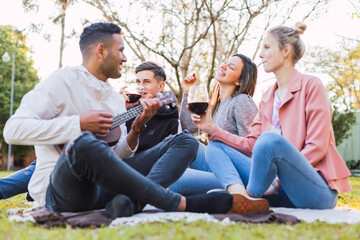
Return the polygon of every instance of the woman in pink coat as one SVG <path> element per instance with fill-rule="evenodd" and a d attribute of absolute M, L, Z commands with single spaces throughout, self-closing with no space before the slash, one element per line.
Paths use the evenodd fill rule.
<path fill-rule="evenodd" d="M 274 206 L 320 209 L 327 209 L 332 208 L 336 205 L 338 193 L 350 191 L 351 187 L 347 178 L 350 174 L 343 159 L 337 151 L 333 132 L 331 107 L 324 86 L 317 77 L 300 73 L 295 69 L 295 65 L 303 56 L 305 47 L 299 36 L 306 30 L 306 24 L 298 23 L 294 28 L 280 26 L 272 28 L 266 33 L 260 55 L 265 72 L 273 72 L 276 77 L 276 82 L 272 88 L 265 92 L 260 103 L 258 113 L 249 129 L 249 133 L 245 138 L 234 135 L 214 125 L 211 120 L 211 108 L 202 116 L 192 114 L 192 119 L 198 127 L 209 134 L 211 141 L 206 151 L 206 160 L 215 176 L 227 191 L 233 194 L 241 194 L 249 198 L 248 208 L 250 212 L 255 204 L 259 201 L 252 197 L 264 197 Z M 237 176 L 238 180 L 234 181 L 230 176 Z"/>

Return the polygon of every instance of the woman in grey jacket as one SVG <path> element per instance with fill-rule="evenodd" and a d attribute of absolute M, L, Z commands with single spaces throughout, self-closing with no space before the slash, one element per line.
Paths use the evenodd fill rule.
<path fill-rule="evenodd" d="M 212 97 L 213 113 L 213 123 L 217 126 L 233 134 L 240 136 L 246 136 L 248 132 L 249 127 L 257 113 L 257 107 L 252 98 L 254 93 L 257 79 L 257 67 L 249 58 L 242 54 L 235 54 L 221 64 L 214 79 L 218 82 L 213 91 Z M 218 188 L 223 188 L 214 175 L 206 162 L 204 153 L 206 146 L 200 143 L 196 159 L 191 163 L 190 167 L 177 182 L 170 186 L 170 190 L 186 195 L 191 195 L 205 192 L 211 189 Z M 187 129 L 192 133 L 196 133 L 198 129 L 192 121 L 191 114 L 187 108 L 187 97 L 190 86 L 199 84 L 199 80 L 194 73 L 184 79 L 183 84 L 184 92 L 180 114 L 180 121 L 183 129 Z"/>

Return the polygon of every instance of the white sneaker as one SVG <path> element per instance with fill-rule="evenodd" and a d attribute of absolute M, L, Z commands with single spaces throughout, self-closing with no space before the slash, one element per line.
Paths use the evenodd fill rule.
<path fill-rule="evenodd" d="M 208 191 L 207 190 L 207 194 L 215 192 L 226 192 L 226 190 L 224 189 L 212 189 Z"/>

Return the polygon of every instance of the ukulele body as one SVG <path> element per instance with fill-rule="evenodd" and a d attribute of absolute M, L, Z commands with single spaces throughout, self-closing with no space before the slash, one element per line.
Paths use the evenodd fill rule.
<path fill-rule="evenodd" d="M 100 140 L 102 140 L 108 143 L 109 146 L 113 146 L 117 144 L 117 143 L 120 138 L 121 134 L 121 130 L 119 126 L 111 130 L 106 134 L 96 134 L 95 137 Z"/>

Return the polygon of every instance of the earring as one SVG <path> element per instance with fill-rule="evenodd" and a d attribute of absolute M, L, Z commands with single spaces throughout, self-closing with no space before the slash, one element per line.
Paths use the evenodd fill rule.
<path fill-rule="evenodd" d="M 281 58 L 281 64 L 283 61 L 283 55 Z"/>

